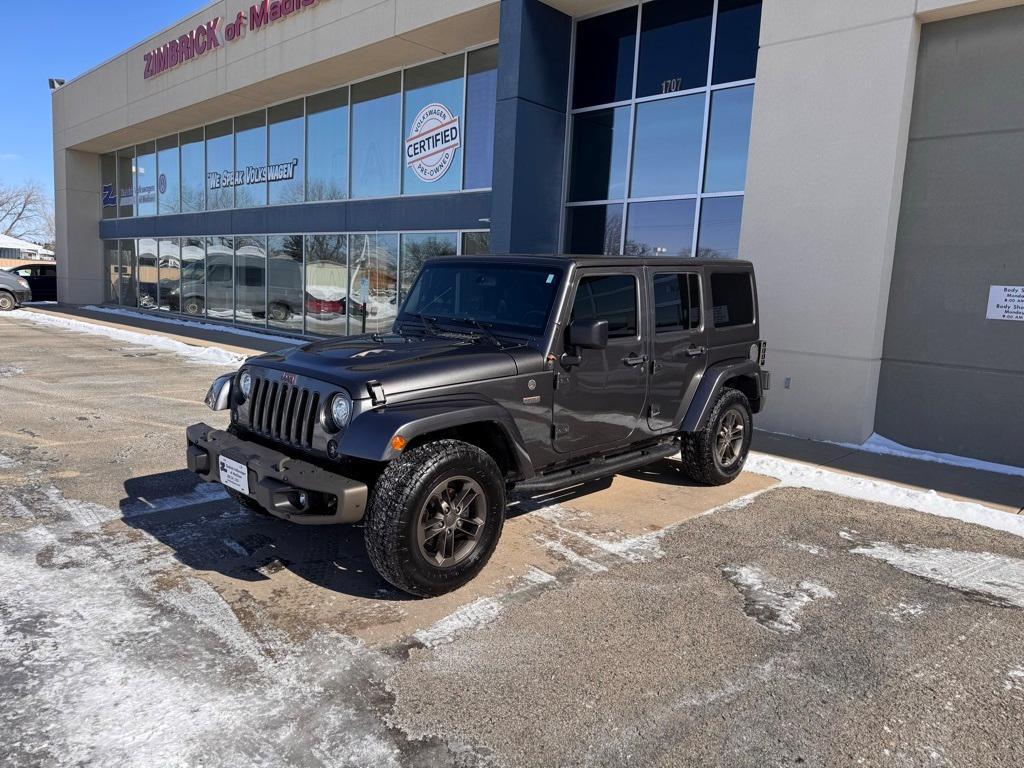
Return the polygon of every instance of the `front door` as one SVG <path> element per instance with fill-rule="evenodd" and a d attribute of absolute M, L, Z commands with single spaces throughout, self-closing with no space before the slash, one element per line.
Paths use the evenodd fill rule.
<path fill-rule="evenodd" d="M 604 349 L 566 349 L 565 360 L 571 364 L 556 363 L 558 379 L 554 402 L 553 445 L 558 452 L 586 452 L 628 441 L 641 424 L 647 400 L 647 342 L 641 310 L 642 269 L 637 268 L 610 274 L 594 270 L 582 270 L 577 274 L 571 315 L 565 325 L 566 329 L 576 320 L 607 320 L 609 325 L 608 346 Z"/>
<path fill-rule="evenodd" d="M 653 432 L 679 427 L 707 365 L 706 334 L 703 323 L 700 273 L 666 268 L 651 268 L 649 278 L 654 310 L 651 316 L 651 358 L 650 404 L 648 411 L 648 424 Z"/>

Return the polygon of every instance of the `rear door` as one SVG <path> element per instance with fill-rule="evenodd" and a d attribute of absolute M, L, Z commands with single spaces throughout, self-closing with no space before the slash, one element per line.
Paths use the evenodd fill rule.
<path fill-rule="evenodd" d="M 33 267 L 34 273 L 34 281 L 30 279 L 34 300 L 55 301 L 57 298 L 56 282 L 57 280 L 57 270 L 55 265 L 41 265 Z"/>
<path fill-rule="evenodd" d="M 648 410 L 648 425 L 652 431 L 668 430 L 680 424 L 707 365 L 707 334 L 703 317 L 701 274 L 699 270 L 680 268 L 650 268 L 648 278 L 653 310 L 650 316 L 651 361 L 650 404 Z"/>
<path fill-rule="evenodd" d="M 641 424 L 647 400 L 647 345 L 641 297 L 643 272 L 641 268 L 614 271 L 580 270 L 575 276 L 571 314 L 564 324 L 566 331 L 574 320 L 607 320 L 609 324 L 609 340 L 606 349 L 565 350 L 570 354 L 579 356 L 579 364 L 567 368 L 556 362 L 558 373 L 554 404 L 553 445 L 557 451 L 567 453 L 588 452 L 630 440 Z"/>

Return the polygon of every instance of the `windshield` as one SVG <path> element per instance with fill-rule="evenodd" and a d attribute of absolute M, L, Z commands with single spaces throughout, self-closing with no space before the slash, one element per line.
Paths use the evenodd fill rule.
<path fill-rule="evenodd" d="M 483 264 L 478 262 L 465 264 L 445 263 L 425 266 L 408 297 L 398 321 L 416 320 L 425 317 L 431 321 L 464 323 L 472 326 L 475 322 L 493 331 L 533 336 L 541 335 L 545 328 L 563 273 L 557 268 L 511 264 Z"/>

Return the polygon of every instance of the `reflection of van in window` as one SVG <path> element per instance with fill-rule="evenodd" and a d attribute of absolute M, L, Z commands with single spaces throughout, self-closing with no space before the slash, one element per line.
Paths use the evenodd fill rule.
<path fill-rule="evenodd" d="M 209 252 L 204 264 L 200 259 L 182 265 L 183 309 L 187 314 L 200 315 L 209 307 L 209 316 L 230 319 L 234 313 L 232 308 L 236 306 L 255 318 L 264 319 L 269 315 L 274 322 L 283 322 L 297 315 L 302 316 L 302 271 L 299 263 L 290 258 L 268 259 L 256 255 Z M 266 270 L 269 270 L 270 300 L 267 307 Z"/>

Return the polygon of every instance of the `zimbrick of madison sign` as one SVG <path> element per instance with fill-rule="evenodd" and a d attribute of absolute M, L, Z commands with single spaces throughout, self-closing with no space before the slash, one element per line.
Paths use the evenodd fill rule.
<path fill-rule="evenodd" d="M 222 24 L 221 17 L 216 17 L 144 54 L 144 78 L 149 79 L 218 48 L 225 42 L 231 42 L 244 38 L 247 31 L 253 32 L 290 17 L 325 0 L 264 0 L 251 6 L 248 11 L 239 11 L 233 21 Z"/>

